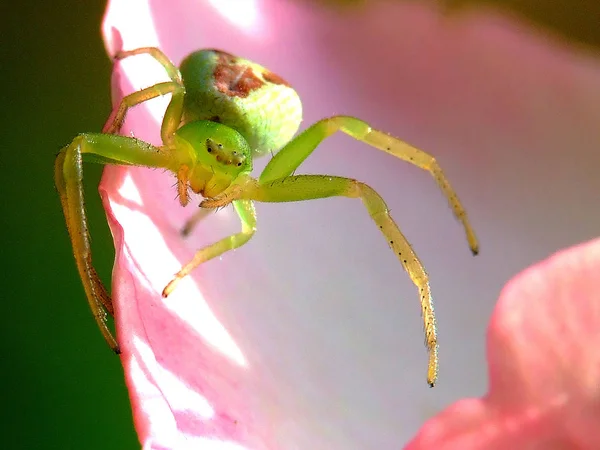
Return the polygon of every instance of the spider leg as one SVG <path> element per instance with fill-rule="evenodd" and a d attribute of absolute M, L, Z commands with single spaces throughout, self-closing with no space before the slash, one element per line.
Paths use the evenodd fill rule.
<path fill-rule="evenodd" d="M 183 87 L 173 82 L 162 82 L 139 91 L 134 92 L 124 97 L 121 101 L 118 107 L 113 110 L 102 130 L 103 133 L 112 134 L 118 134 L 122 127 L 127 113 L 129 109 L 137 105 L 154 98 L 168 94 L 172 94 L 172 99 L 167 107 L 161 128 L 161 137 L 165 144 L 169 143 L 173 134 L 180 125 L 183 106 L 183 96 L 185 92 Z"/>
<path fill-rule="evenodd" d="M 474 232 L 469 222 L 464 208 L 455 192 L 434 157 L 384 132 L 374 129 L 364 121 L 350 116 L 334 116 L 317 122 L 293 139 L 271 159 L 261 174 L 259 179 L 261 183 L 291 175 L 294 171 L 314 150 L 325 138 L 338 131 L 345 133 L 356 139 L 414 165 L 429 172 L 433 177 L 445 196 L 456 217 L 463 225 L 469 246 L 473 254 L 477 254 L 479 250 L 478 242 Z"/>
<path fill-rule="evenodd" d="M 301 175 L 285 177 L 262 183 L 248 177 L 240 184 L 232 187 L 213 199 L 206 199 L 201 203 L 201 207 L 210 208 L 221 206 L 237 198 L 241 198 L 263 202 L 291 202 L 338 196 L 361 199 L 369 214 L 384 236 L 388 244 L 410 277 L 419 292 L 425 335 L 425 341 L 429 354 L 427 381 L 432 388 L 437 380 L 438 366 L 438 351 L 436 322 L 428 276 L 422 264 L 408 241 L 390 215 L 388 208 L 381 196 L 369 186 L 354 179 L 325 175 Z"/>
<path fill-rule="evenodd" d="M 131 56 L 143 54 L 148 54 L 156 60 L 165 70 L 169 78 L 173 81 L 179 84 L 182 84 L 181 74 L 179 70 L 163 52 L 158 47 L 143 47 L 132 50 L 118 52 L 114 57 L 114 60 L 121 60 Z"/>
<path fill-rule="evenodd" d="M 350 116 L 335 116 L 317 122 L 296 137 L 285 146 L 270 160 L 257 181 L 248 178 L 239 181 L 215 198 L 205 200 L 200 206 L 207 207 L 217 207 L 234 199 L 241 198 L 270 202 L 295 201 L 335 196 L 360 197 L 396 255 L 416 286 L 419 292 L 425 331 L 425 340 L 429 351 L 428 382 L 432 387 L 437 379 L 438 363 L 438 350 L 435 317 L 427 275 L 422 265 L 408 242 L 390 216 L 386 205 L 379 195 L 368 186 L 355 180 L 329 176 L 290 176 L 325 138 L 339 131 L 429 172 L 444 194 L 457 219 L 462 223 L 471 252 L 477 255 L 479 248 L 478 241 L 468 219 L 464 208 L 436 160 L 430 155 L 386 133 L 372 128 L 368 123 Z"/>
<path fill-rule="evenodd" d="M 164 298 L 172 293 L 179 281 L 192 272 L 196 267 L 209 260 L 219 256 L 226 252 L 240 247 L 249 241 L 256 231 L 256 214 L 253 202 L 249 200 L 236 200 L 233 204 L 242 224 L 242 228 L 241 232 L 231 235 L 196 252 L 194 256 L 175 276 L 164 289 L 162 294 Z"/>
<path fill-rule="evenodd" d="M 166 168 L 171 164 L 168 154 L 158 148 L 137 139 L 120 136 L 92 133 L 79 135 L 67 146 L 62 149 L 55 161 L 55 183 L 59 193 L 77 267 L 80 274 L 87 299 L 95 319 L 106 341 L 113 351 L 120 352 L 118 345 L 106 323 L 106 314 L 103 307 L 112 315 L 114 314 L 112 302 L 93 265 L 83 190 L 83 158 L 106 164 L 114 163 Z"/>
<path fill-rule="evenodd" d="M 118 107 L 113 110 L 103 128 L 103 133 L 115 134 L 119 133 L 129 109 L 148 100 L 172 93 L 171 101 L 167 107 L 161 127 L 161 137 L 164 144 L 168 145 L 172 143 L 173 135 L 180 125 L 183 113 L 183 102 L 185 94 L 185 90 L 179 69 L 172 63 L 162 51 L 154 47 L 145 47 L 129 51 L 120 52 L 115 56 L 115 60 L 120 60 L 128 57 L 146 53 L 151 55 L 165 70 L 171 81 L 159 83 L 128 95 L 122 99 Z"/>

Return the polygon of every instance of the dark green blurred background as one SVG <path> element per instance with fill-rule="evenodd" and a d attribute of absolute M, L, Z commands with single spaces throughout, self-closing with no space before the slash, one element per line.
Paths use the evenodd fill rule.
<path fill-rule="evenodd" d="M 110 352 L 95 325 L 86 302 L 74 265 L 59 203 L 53 184 L 53 163 L 56 153 L 79 132 L 99 130 L 110 110 L 109 95 L 110 62 L 105 54 L 99 31 L 104 5 L 102 0 L 64 0 L 49 2 L 27 0 L 3 5 L 0 13 L 2 40 L 2 108 L 3 142 L 1 162 L 3 262 L 1 269 L 3 313 L 1 332 L 2 449 L 139 449 L 119 359 Z M 537 6 L 537 19 L 546 17 L 553 28 L 585 45 L 597 46 L 600 41 L 600 30 L 590 8 L 599 2 L 565 0 L 562 9 Z M 96 266 L 105 280 L 110 278 L 113 256 L 112 241 L 96 191 L 102 167 L 87 166 L 85 176 Z M 559 4 L 545 1 L 546 6 Z"/>
<path fill-rule="evenodd" d="M 110 110 L 110 62 L 105 54 L 100 34 L 100 25 L 105 3 L 101 0 L 62 0 L 50 2 L 36 1 L 6 2 L 2 8 L 2 113 L 3 137 L 1 158 L 3 263 L 1 272 L 3 312 L 1 334 L 2 437 L 0 447 L 10 449 L 133 449 L 140 448 L 133 426 L 130 407 L 119 358 L 110 352 L 94 323 L 84 296 L 71 254 L 58 197 L 53 185 L 53 163 L 56 153 L 80 131 L 99 131 Z M 85 170 L 88 204 L 97 267 L 105 280 L 109 280 L 114 254 L 112 241 L 96 191 L 102 167 L 88 166 Z"/>

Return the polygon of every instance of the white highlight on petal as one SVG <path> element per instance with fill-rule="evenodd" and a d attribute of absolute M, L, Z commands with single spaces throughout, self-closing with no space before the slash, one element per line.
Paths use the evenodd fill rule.
<path fill-rule="evenodd" d="M 153 22 L 149 0 L 130 0 L 123 2 L 110 2 L 110 6 L 106 13 L 103 23 L 103 33 L 106 37 L 108 54 L 113 55 L 121 50 L 130 50 L 142 47 L 152 46 L 161 47 L 155 28 L 146 25 Z M 169 81 L 161 66 L 149 55 L 137 55 L 137 56 L 125 59 L 119 63 L 127 77 L 133 86 L 133 91 L 137 91 L 163 81 Z M 162 97 L 145 102 L 153 117 L 160 123 L 170 99 L 170 95 Z"/>
<path fill-rule="evenodd" d="M 122 70 L 132 85 L 132 93 L 150 87 L 160 82 L 170 81 L 163 68 L 156 60 L 149 55 L 142 54 L 123 59 L 120 63 Z M 144 107 L 147 107 L 153 119 L 159 124 L 162 122 L 165 111 L 171 98 L 171 94 L 167 94 L 144 102 Z"/>
<path fill-rule="evenodd" d="M 143 426 L 148 429 L 150 435 L 154 434 L 154 430 L 160 430 L 161 440 L 164 442 L 176 442 L 179 437 L 179 432 L 177 428 L 177 423 L 164 396 L 154 380 L 150 378 L 152 373 L 142 361 L 138 360 L 135 354 L 130 360 L 128 372 L 130 377 L 136 388 L 138 394 L 136 399 L 140 402 L 140 409 L 145 411 L 144 419 L 149 422 Z M 139 339 L 135 341 L 139 344 Z M 152 448 L 152 446 L 147 447 L 143 448 Z"/>
<path fill-rule="evenodd" d="M 151 368 L 154 383 L 160 390 L 166 399 L 169 399 L 169 405 L 172 412 L 187 412 L 200 415 L 202 419 L 207 420 L 211 419 L 215 414 L 214 410 L 205 397 L 199 394 L 180 380 L 177 376 L 157 362 L 152 350 L 146 343 L 138 337 L 134 336 L 133 343 L 145 366 Z"/>
<path fill-rule="evenodd" d="M 257 0 L 208 0 L 211 4 L 223 17 L 231 22 L 235 26 L 247 32 L 257 31 L 259 27 L 259 18 Z"/>
<path fill-rule="evenodd" d="M 143 206 L 143 202 L 139 191 L 137 187 L 133 181 L 130 175 L 127 175 L 124 179 L 122 184 L 118 191 L 120 195 L 124 198 L 128 199 L 128 201 L 132 202 L 139 206 Z"/>
<path fill-rule="evenodd" d="M 191 277 L 186 277 L 179 284 L 175 290 L 168 298 L 163 300 L 168 309 L 178 316 L 181 320 L 185 322 L 196 331 L 213 346 L 239 366 L 247 366 L 247 361 L 240 349 L 231 337 L 223 325 L 219 322 L 203 299 L 204 298 Z M 198 301 L 185 301 L 186 298 L 200 299 Z"/>
<path fill-rule="evenodd" d="M 137 266 L 134 274 L 146 287 L 155 292 L 159 301 L 182 321 L 186 323 L 194 330 L 211 346 L 238 365 L 246 366 L 247 362 L 242 352 L 224 327 L 210 310 L 202 294 L 191 277 L 184 278 L 170 296 L 166 299 L 161 298 L 162 291 L 173 275 L 181 268 L 181 264 L 168 247 L 162 235 L 165 230 L 159 230 L 154 222 L 142 211 L 138 211 L 130 205 L 111 200 L 111 207 L 120 224 L 127 224 L 124 238 L 130 254 L 135 255 Z M 140 195 L 131 176 L 127 174 L 118 192 L 126 201 L 141 202 Z"/>
<path fill-rule="evenodd" d="M 181 382 L 177 376 L 162 366 L 156 361 L 152 349 L 141 339 L 134 337 L 133 344 L 137 351 L 132 355 L 128 371 L 140 395 L 138 397 L 143 404 L 142 409 L 148 413 L 143 416 L 148 421 L 147 425 L 148 433 L 143 448 L 147 450 L 170 448 L 181 450 L 194 450 L 200 448 L 210 450 L 247 450 L 245 447 L 230 441 L 225 441 L 201 437 L 182 432 L 177 426 L 176 413 L 185 413 L 200 414 L 200 419 L 209 420 L 214 416 L 214 410 L 205 398 Z"/>
<path fill-rule="evenodd" d="M 130 0 L 119 2 L 110 2 L 104 18 L 102 28 L 109 55 L 113 55 L 120 50 L 128 50 L 148 46 L 159 46 L 159 40 L 155 27 L 150 27 L 147 25 L 153 21 L 149 0 Z M 127 48 L 121 48 L 122 43 L 127 43 Z"/>

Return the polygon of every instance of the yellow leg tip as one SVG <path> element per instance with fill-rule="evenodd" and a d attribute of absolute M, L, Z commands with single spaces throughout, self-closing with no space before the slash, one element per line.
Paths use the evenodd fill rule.
<path fill-rule="evenodd" d="M 178 278 L 175 278 L 167 284 L 167 286 L 163 289 L 162 294 L 162 298 L 167 298 L 174 290 L 179 280 Z"/>

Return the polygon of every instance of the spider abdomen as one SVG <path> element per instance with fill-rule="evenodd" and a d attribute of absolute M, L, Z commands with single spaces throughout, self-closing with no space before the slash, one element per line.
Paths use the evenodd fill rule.
<path fill-rule="evenodd" d="M 197 51 L 185 58 L 180 67 L 181 72 L 186 91 L 184 103 L 184 123 L 199 120 L 209 120 L 224 124 L 238 131 L 248 142 L 255 154 L 259 155 L 278 150 L 291 140 L 299 127 L 302 117 L 302 108 L 300 98 L 294 89 L 282 78 L 257 64 L 222 51 L 210 49 Z"/>

